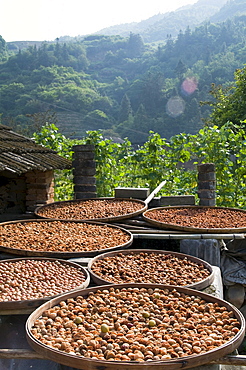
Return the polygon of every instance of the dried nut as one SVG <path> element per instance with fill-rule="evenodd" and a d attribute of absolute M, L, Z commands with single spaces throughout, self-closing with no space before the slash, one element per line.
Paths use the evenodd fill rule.
<path fill-rule="evenodd" d="M 101 331 L 102 333 L 106 333 L 109 332 L 109 326 L 108 325 L 104 323 L 104 324 L 101 325 Z"/>
<path fill-rule="evenodd" d="M 74 320 L 75 324 L 81 324 L 83 320 L 82 319 L 82 318 L 78 316 L 78 318 L 77 316 Z"/>
<path fill-rule="evenodd" d="M 150 313 L 146 311 L 143 311 L 142 314 L 143 317 L 146 318 L 150 317 Z"/>
<path fill-rule="evenodd" d="M 149 327 L 153 327 L 156 326 L 156 321 L 152 319 L 152 321 L 151 319 L 148 323 Z"/>

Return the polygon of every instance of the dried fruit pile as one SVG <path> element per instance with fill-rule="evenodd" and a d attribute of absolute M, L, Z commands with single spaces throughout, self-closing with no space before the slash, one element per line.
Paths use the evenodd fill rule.
<path fill-rule="evenodd" d="M 50 204 L 46 206 L 40 208 L 37 212 L 38 215 L 45 218 L 66 219 L 78 219 L 85 220 L 89 219 L 108 218 L 114 217 L 121 216 L 128 214 L 134 213 L 142 209 L 145 206 L 140 202 L 132 200 L 119 200 L 112 198 L 114 199 L 92 199 L 80 201 L 75 201 L 67 202 L 67 201 Z"/>
<path fill-rule="evenodd" d="M 28 300 L 54 296 L 71 290 L 76 289 L 84 283 L 86 279 L 85 273 L 82 269 L 67 263 L 61 263 L 60 261 L 52 260 L 44 260 L 22 259 L 24 260 L 10 261 L 4 261 L 0 262 L 0 302 Z"/>
<path fill-rule="evenodd" d="M 234 313 L 216 302 L 207 302 L 198 295 L 191 296 L 175 289 L 166 289 L 135 287 L 108 287 L 89 292 L 88 297 L 79 296 L 61 301 L 56 305 L 44 311 L 42 315 L 35 320 L 30 330 L 34 338 L 41 343 L 60 351 L 77 356 L 82 356 L 86 358 L 114 361 L 154 361 L 167 360 L 205 353 L 218 348 L 234 338 L 240 330 L 240 322 L 234 317 Z"/>
<path fill-rule="evenodd" d="M 128 283 L 132 282 L 139 283 L 152 283 L 182 286 L 189 285 L 207 278 L 211 273 L 203 264 L 199 264 L 188 259 L 178 257 L 172 254 L 154 253 L 155 252 L 123 253 L 120 252 L 111 256 L 106 256 L 101 259 L 97 259 L 92 263 L 91 268 L 92 272 L 101 278 L 112 283 Z"/>
<path fill-rule="evenodd" d="M 144 215 L 148 218 L 165 224 L 196 228 L 211 229 L 217 228 L 221 229 L 244 228 L 246 227 L 246 213 L 242 210 L 234 209 L 230 208 L 204 207 L 178 207 L 170 208 L 165 208 L 147 210 Z"/>
<path fill-rule="evenodd" d="M 39 222 L 33 221 L 28 221 L 26 222 L 19 222 L 0 225 L 0 245 L 13 249 L 47 252 L 79 252 L 100 250 L 115 247 L 127 243 L 130 239 L 130 235 L 122 229 L 103 224 L 84 223 L 56 221 L 43 221 Z"/>

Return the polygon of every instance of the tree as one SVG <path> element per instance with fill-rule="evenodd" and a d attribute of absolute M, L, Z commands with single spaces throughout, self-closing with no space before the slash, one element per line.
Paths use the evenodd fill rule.
<path fill-rule="evenodd" d="M 195 133 L 199 131 L 200 127 L 201 129 L 203 125 L 201 119 L 201 109 L 199 104 L 196 98 L 192 98 L 192 99 L 189 104 L 187 111 L 186 117 L 187 117 L 186 121 L 187 123 L 186 127 L 183 127 L 183 131 L 191 133 Z"/>
<path fill-rule="evenodd" d="M 128 48 L 129 54 L 132 57 L 137 57 L 141 55 L 143 53 L 144 49 L 144 43 L 142 38 L 139 34 L 135 34 L 131 32 L 130 35 L 127 48 Z"/>
<path fill-rule="evenodd" d="M 1 35 L 0 36 L 0 61 L 5 60 L 7 56 L 7 44 L 4 39 L 3 39 Z"/>
<path fill-rule="evenodd" d="M 120 106 L 119 114 L 119 118 L 118 119 L 119 123 L 122 123 L 129 120 L 129 119 L 132 115 L 132 109 L 130 100 L 127 94 L 125 94 L 122 99 Z"/>
<path fill-rule="evenodd" d="M 183 60 L 179 60 L 179 61 L 175 69 L 175 72 L 180 81 L 182 81 L 184 75 L 187 70 L 187 68 L 183 62 L 181 61 Z"/>
<path fill-rule="evenodd" d="M 84 125 L 91 130 L 94 129 L 98 129 L 98 127 L 101 129 L 107 129 L 111 127 L 110 124 L 109 120 L 107 116 L 103 111 L 97 109 L 95 110 L 90 112 L 84 117 L 83 121 L 83 125 Z"/>
<path fill-rule="evenodd" d="M 210 105 L 213 109 L 210 117 L 206 122 L 209 126 L 214 125 L 220 127 L 227 123 L 227 122 L 231 122 L 235 125 L 240 125 L 246 129 L 245 118 L 246 120 L 246 67 L 236 70 L 234 75 L 235 79 L 235 85 L 225 88 L 220 85 L 217 86 L 213 84 L 210 92 L 214 99 L 214 102 L 207 102 L 201 103 Z"/>
<path fill-rule="evenodd" d="M 149 132 L 151 128 L 150 121 L 150 120 L 147 115 L 146 110 L 143 104 L 140 104 L 140 105 L 135 115 L 133 120 L 132 125 L 130 125 L 128 129 L 129 131 L 128 137 L 130 141 L 134 144 L 141 144 L 145 142 L 149 135 Z"/>
<path fill-rule="evenodd" d="M 15 109 L 16 101 L 17 97 L 24 92 L 24 85 L 21 83 L 11 83 L 7 85 L 2 85 L 0 89 L 0 111 L 5 112 Z"/>
<path fill-rule="evenodd" d="M 134 110 L 138 109 L 139 105 L 143 104 L 146 110 L 149 115 L 156 115 L 159 111 L 163 109 L 163 91 L 165 84 L 165 80 L 163 72 L 160 68 L 151 67 L 143 76 L 141 79 L 135 80 L 131 87 L 129 91 Z"/>
<path fill-rule="evenodd" d="M 32 134 L 34 130 L 34 132 L 38 132 L 40 133 L 35 135 L 41 139 L 39 140 L 44 140 L 45 132 L 47 133 L 47 130 L 45 130 L 45 126 L 48 129 L 58 132 L 58 128 L 55 127 L 57 123 L 58 120 L 57 115 L 55 111 L 54 111 L 49 110 L 41 112 L 27 115 L 30 119 L 30 125 L 32 129 Z M 50 136 L 46 138 L 47 142 L 49 145 L 54 142 L 54 137 L 55 136 L 51 137 Z M 52 148 L 53 150 L 57 150 L 57 148 Z"/>

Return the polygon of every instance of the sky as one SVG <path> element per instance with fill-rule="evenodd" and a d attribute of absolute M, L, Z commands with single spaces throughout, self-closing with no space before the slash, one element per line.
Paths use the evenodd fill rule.
<path fill-rule="evenodd" d="M 159 13 L 164 13 L 175 10 L 185 5 L 197 3 L 197 0 L 152 0 L 148 1 L 138 0 L 125 0 L 121 1 L 117 0 L 1 0 L 1 7 L 0 34 L 6 42 L 17 41 L 52 41 L 62 36 L 68 36 L 75 37 L 81 35 L 87 35 L 99 31 L 104 28 L 124 23 L 135 22 L 139 22 Z"/>

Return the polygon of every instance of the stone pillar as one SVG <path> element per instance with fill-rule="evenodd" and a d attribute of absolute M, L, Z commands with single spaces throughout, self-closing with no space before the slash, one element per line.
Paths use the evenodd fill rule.
<path fill-rule="evenodd" d="M 198 165 L 198 197 L 200 198 L 199 203 L 200 206 L 216 206 L 216 178 L 215 165 L 212 163 L 208 163 L 206 164 L 202 164 Z"/>
<path fill-rule="evenodd" d="M 72 148 L 74 152 L 73 157 L 72 164 L 73 170 L 74 192 L 74 199 L 84 199 L 93 198 L 97 197 L 96 188 L 96 180 L 95 176 L 96 172 L 95 151 L 94 145 L 87 144 L 89 145 L 76 145 Z"/>

